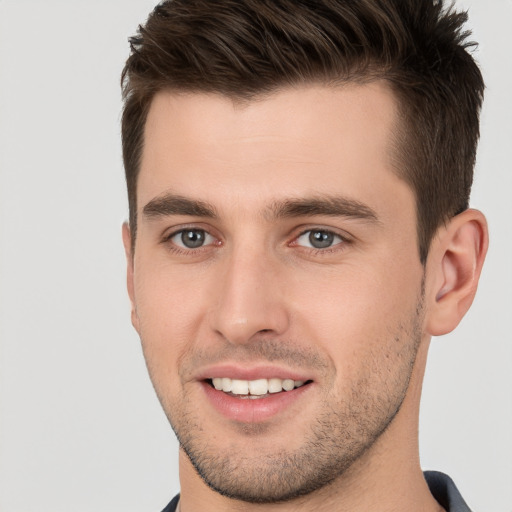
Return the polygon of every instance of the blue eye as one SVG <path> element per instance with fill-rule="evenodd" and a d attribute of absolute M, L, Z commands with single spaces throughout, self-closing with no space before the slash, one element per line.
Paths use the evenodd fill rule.
<path fill-rule="evenodd" d="M 212 243 L 214 239 L 211 235 L 204 230 L 198 229 L 184 229 L 174 234 L 170 237 L 170 241 L 179 247 L 187 249 L 196 249 Z"/>
<path fill-rule="evenodd" d="M 300 235 L 297 239 L 297 244 L 306 247 L 317 249 L 326 249 L 343 242 L 342 237 L 330 231 L 318 229 L 313 230 L 309 230 Z"/>

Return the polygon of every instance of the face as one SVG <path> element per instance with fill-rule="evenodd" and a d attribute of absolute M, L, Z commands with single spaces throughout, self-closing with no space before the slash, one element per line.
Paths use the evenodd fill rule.
<path fill-rule="evenodd" d="M 140 335 L 150 375 L 164 409 L 191 464 L 211 488 L 225 495 L 251 502 L 287 500 L 322 487 L 369 455 L 384 431 L 397 417 L 407 392 L 423 330 L 422 297 L 423 270 L 418 257 L 414 193 L 394 174 L 392 145 L 395 102 L 391 92 L 381 83 L 330 88 L 318 86 L 282 90 L 267 98 L 239 105 L 220 95 L 161 93 L 155 98 L 147 120 L 144 149 L 138 186 L 138 229 L 134 257 L 129 269 L 129 288 L 134 308 L 131 319 Z"/>

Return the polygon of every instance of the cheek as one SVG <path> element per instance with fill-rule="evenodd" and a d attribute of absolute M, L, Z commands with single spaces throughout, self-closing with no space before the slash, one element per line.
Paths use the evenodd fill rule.
<path fill-rule="evenodd" d="M 197 338 L 201 323 L 199 319 L 204 316 L 203 300 L 199 283 L 178 273 L 153 265 L 141 266 L 141 271 L 136 274 L 135 283 L 135 299 L 137 315 L 139 320 L 139 331 L 145 356 L 148 366 L 153 367 L 153 371 L 168 372 L 173 365 L 189 347 L 191 342 Z"/>
<path fill-rule="evenodd" d="M 294 292 L 297 311 L 299 335 L 303 338 L 310 338 L 325 351 L 332 360 L 338 372 L 352 379 L 361 374 L 363 368 L 373 366 L 389 359 L 389 365 L 398 357 L 404 346 L 410 343 L 413 336 L 411 322 L 414 317 L 418 303 L 421 279 L 416 272 L 412 273 L 402 272 L 399 266 L 379 269 L 376 265 L 368 265 L 363 269 L 355 266 L 339 268 L 329 274 L 311 279 L 304 276 L 301 289 Z"/>

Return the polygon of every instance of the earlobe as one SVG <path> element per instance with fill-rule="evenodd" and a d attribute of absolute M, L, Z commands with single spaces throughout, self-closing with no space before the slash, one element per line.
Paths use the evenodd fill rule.
<path fill-rule="evenodd" d="M 427 320 L 427 329 L 430 334 L 436 336 L 442 335 L 452 331 L 459 323 L 471 305 L 475 295 L 488 245 L 488 232 L 487 223 L 483 214 L 476 210 L 469 209 L 453 218 L 450 222 L 442 231 L 431 248 L 433 264 L 429 270 L 433 275 L 429 312 Z"/>
<path fill-rule="evenodd" d="M 124 222 L 122 228 L 122 235 L 127 264 L 127 288 L 131 304 L 131 318 L 132 324 L 139 333 L 139 323 L 138 316 L 136 312 L 134 288 L 134 260 L 132 252 L 132 242 L 130 229 L 128 223 Z"/>

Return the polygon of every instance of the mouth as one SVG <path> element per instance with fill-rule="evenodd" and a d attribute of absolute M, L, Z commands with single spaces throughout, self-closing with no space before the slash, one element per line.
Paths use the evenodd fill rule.
<path fill-rule="evenodd" d="M 288 368 L 279 368 L 271 365 L 255 364 L 251 367 L 245 367 L 235 364 L 220 364 L 200 370 L 194 380 L 200 384 L 206 402 L 223 418 L 237 423 L 249 424 L 284 421 L 294 417 L 315 401 L 310 399 L 316 394 L 317 382 L 310 374 Z"/>
<path fill-rule="evenodd" d="M 295 380 L 287 378 L 284 379 L 276 377 L 270 378 L 263 378 L 252 380 L 244 380 L 227 377 L 213 377 L 204 381 L 217 391 L 221 391 L 229 396 L 241 399 L 260 399 L 267 398 L 271 395 L 276 395 L 280 393 L 285 393 L 312 384 L 311 380 L 301 381 L 303 380 Z"/>

